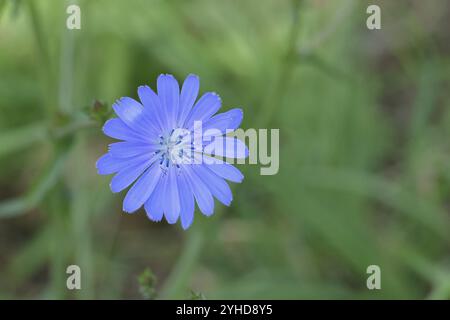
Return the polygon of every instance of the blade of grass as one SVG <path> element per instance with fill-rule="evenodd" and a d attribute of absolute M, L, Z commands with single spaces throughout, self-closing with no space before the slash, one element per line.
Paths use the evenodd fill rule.
<path fill-rule="evenodd" d="M 33 187 L 28 190 L 23 196 L 5 201 L 0 203 L 0 218 L 8 218 L 17 216 L 23 214 L 37 206 L 42 200 L 49 190 L 54 186 L 63 170 L 68 154 L 68 150 L 66 150 L 57 152 L 54 158 L 45 169 L 35 183 Z"/>

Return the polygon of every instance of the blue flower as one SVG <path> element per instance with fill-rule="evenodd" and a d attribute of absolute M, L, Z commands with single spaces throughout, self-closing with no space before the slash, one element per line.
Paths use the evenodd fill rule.
<path fill-rule="evenodd" d="M 180 91 L 178 81 L 171 75 L 159 75 L 157 82 L 157 95 L 149 86 L 139 86 L 138 91 L 140 102 L 128 97 L 121 98 L 112 106 L 118 117 L 108 120 L 102 129 L 107 136 L 121 141 L 110 144 L 108 153 L 99 158 L 96 165 L 99 174 L 115 174 L 110 185 L 112 192 L 119 192 L 131 186 L 127 193 L 123 202 L 123 210 L 131 214 L 143 206 L 149 218 L 154 221 L 161 221 L 163 217 L 171 224 L 176 223 L 180 217 L 182 227 L 186 229 L 192 224 L 196 202 L 203 215 L 210 216 L 214 211 L 214 197 L 228 207 L 232 200 L 232 194 L 226 180 L 239 183 L 243 180 L 243 175 L 239 170 L 219 157 L 228 158 L 244 158 L 248 156 L 248 150 L 244 143 L 235 138 L 226 136 L 228 132 L 236 130 L 242 121 L 243 114 L 241 109 L 233 109 L 216 115 L 221 106 L 221 98 L 215 93 L 207 92 L 196 102 L 199 90 L 199 77 L 191 74 L 186 78 Z"/>

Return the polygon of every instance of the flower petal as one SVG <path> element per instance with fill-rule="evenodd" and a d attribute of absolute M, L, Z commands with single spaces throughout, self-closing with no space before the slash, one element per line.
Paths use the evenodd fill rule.
<path fill-rule="evenodd" d="M 179 95 L 180 95 L 178 82 L 173 76 L 168 74 L 169 75 L 159 75 L 157 82 L 158 95 L 160 99 L 162 105 L 165 112 L 168 128 L 174 128 L 176 124 L 176 120 L 179 106 Z"/>
<path fill-rule="evenodd" d="M 164 214 L 168 223 L 172 224 L 176 223 L 180 213 L 180 201 L 177 183 L 177 175 L 176 168 L 172 166 L 168 170 L 166 177 L 167 180 L 165 184 L 165 191 L 163 195 L 164 199 Z"/>
<path fill-rule="evenodd" d="M 232 193 L 228 185 L 225 180 L 221 178 L 211 171 L 210 171 L 206 165 L 192 165 L 191 167 L 197 175 L 201 179 L 211 192 L 213 196 L 225 205 L 228 206 L 231 204 L 232 198 Z"/>
<path fill-rule="evenodd" d="M 229 158 L 244 158 L 248 157 L 248 149 L 246 145 L 240 140 L 235 137 L 224 137 L 214 137 L 214 141 L 205 147 L 205 153 L 212 154 L 218 156 Z"/>
<path fill-rule="evenodd" d="M 115 139 L 129 141 L 145 141 L 147 138 L 127 126 L 121 119 L 117 118 L 113 118 L 106 121 L 103 127 L 103 132 L 108 136 Z"/>
<path fill-rule="evenodd" d="M 191 165 L 185 165 L 181 168 L 183 168 L 186 175 L 187 181 L 194 195 L 200 210 L 204 215 L 209 216 L 213 214 L 214 210 L 214 200 L 212 195 L 210 191 L 206 185 L 202 181 L 193 171 L 191 168 Z"/>
<path fill-rule="evenodd" d="M 109 153 L 106 153 L 98 159 L 96 163 L 96 167 L 98 172 L 98 174 L 105 175 L 111 174 L 116 172 L 123 168 L 124 165 L 126 161 L 125 161 L 121 159 L 116 159 L 112 157 Z"/>
<path fill-rule="evenodd" d="M 158 164 L 154 164 L 145 172 L 129 190 L 123 202 L 123 210 L 126 212 L 131 213 L 137 210 L 148 200 L 159 180 L 161 174 L 161 170 Z"/>
<path fill-rule="evenodd" d="M 147 154 L 151 154 L 158 150 L 159 146 L 155 144 L 152 144 L 140 142 L 130 142 L 124 141 L 126 142 L 119 142 L 113 143 L 109 145 L 109 153 L 115 158 L 127 158 L 137 156 L 145 153 Z"/>
<path fill-rule="evenodd" d="M 128 126 L 131 128 L 133 128 L 137 119 L 142 115 L 143 109 L 142 105 L 136 101 L 130 98 L 125 97 L 120 99 L 113 104 L 113 108 L 118 117 Z"/>
<path fill-rule="evenodd" d="M 146 161 L 141 162 L 126 167 L 118 172 L 112 179 L 110 185 L 112 192 L 116 193 L 122 191 L 135 181 L 155 160 L 151 159 Z"/>
<path fill-rule="evenodd" d="M 149 198 L 145 203 L 144 207 L 147 214 L 150 220 L 158 222 L 162 220 L 164 209 L 163 197 L 166 179 L 162 176 L 161 176 L 153 192 Z"/>
<path fill-rule="evenodd" d="M 117 101 L 113 104 L 113 108 L 115 112 L 124 123 L 130 128 L 136 131 L 142 135 L 147 138 L 146 141 L 153 137 L 153 138 L 158 135 L 158 130 L 155 129 L 155 124 L 146 115 L 143 107 L 140 103 L 133 99 L 128 97 L 123 97 Z"/>
<path fill-rule="evenodd" d="M 244 177 L 242 173 L 234 166 L 226 162 L 216 159 L 215 159 L 214 163 L 208 165 L 209 169 L 220 177 L 236 183 L 241 183 Z"/>
<path fill-rule="evenodd" d="M 178 182 L 180 201 L 180 206 L 181 208 L 180 213 L 182 228 L 186 230 L 193 222 L 195 206 L 194 197 L 192 191 L 187 182 L 183 171 L 179 176 Z"/>
<path fill-rule="evenodd" d="M 180 98 L 180 103 L 177 121 L 178 126 L 182 126 L 186 118 L 189 114 L 196 99 L 198 95 L 199 89 L 199 77 L 195 75 L 191 74 L 185 79 L 182 88 Z"/>
<path fill-rule="evenodd" d="M 164 111 L 161 105 L 160 99 L 156 93 L 148 86 L 140 86 L 138 89 L 138 95 L 144 107 L 144 111 L 148 116 L 155 124 L 155 126 L 161 130 L 164 129 L 163 122 L 164 116 L 165 118 Z"/>
<path fill-rule="evenodd" d="M 195 121 L 205 122 L 220 109 L 221 105 L 221 98 L 215 93 L 209 92 L 204 94 L 194 106 L 188 116 L 184 127 L 188 129 L 192 129 Z"/>
<path fill-rule="evenodd" d="M 203 128 L 204 136 L 208 136 L 213 134 L 213 130 L 211 133 L 206 132 L 209 130 L 214 129 L 221 132 L 221 133 L 226 135 L 227 131 L 233 131 L 237 129 L 240 125 L 242 121 L 243 117 L 243 113 L 241 109 L 235 108 L 223 113 L 218 114 L 212 117 L 207 121 L 203 124 Z"/>
<path fill-rule="evenodd" d="M 127 168 L 128 167 L 134 166 L 138 164 L 143 163 L 149 160 L 149 156 L 146 154 L 139 155 L 131 158 L 119 158 L 113 157 L 110 153 L 106 153 L 106 154 L 99 158 L 96 164 L 97 169 L 99 174 L 106 175 L 118 172 Z"/>

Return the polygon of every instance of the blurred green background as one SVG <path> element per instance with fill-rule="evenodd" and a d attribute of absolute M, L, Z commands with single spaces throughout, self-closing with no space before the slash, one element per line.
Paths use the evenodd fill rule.
<path fill-rule="evenodd" d="M 0 0 L 0 298 L 82 298 L 149 298 L 185 298 L 201 294 L 208 299 L 270 298 L 279 299 L 339 298 L 344 299 L 450 299 L 450 3 L 446 0 L 365 0 L 179 0 L 175 1 L 152 0 L 108 1 Z M 100 122 L 115 99 L 124 96 L 137 97 L 136 88 L 144 83 L 153 86 L 159 73 L 173 73 L 180 82 L 191 72 L 201 76 L 201 92 L 216 91 L 222 96 L 224 108 L 243 107 L 244 116 L 243 128 L 280 128 L 280 171 L 275 176 L 260 176 L 260 165 L 239 165 L 246 177 L 243 183 L 233 186 L 234 200 L 230 208 L 217 204 L 216 214 L 207 219 L 196 212 L 193 228 L 185 232 L 178 226 L 149 222 L 143 210 L 131 216 L 120 211 L 124 193 L 112 195 L 108 186 L 110 177 L 96 175 L 95 160 L 106 151 L 111 140 L 102 135 Z M 66 266 L 73 264 L 81 266 L 83 290 L 69 291 L 66 287 Z M 379 4 L 382 11 L 382 30 L 369 31 L 366 26 L 368 4 Z M 381 266 L 381 290 L 366 289 L 366 267 L 373 264 Z M 66 29 L 67 5 L 78 4 L 81 9 L 81 30 Z"/>

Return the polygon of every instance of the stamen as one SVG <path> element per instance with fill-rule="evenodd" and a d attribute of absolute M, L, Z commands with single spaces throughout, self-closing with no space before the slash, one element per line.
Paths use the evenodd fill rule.
<path fill-rule="evenodd" d="M 171 164 L 179 168 L 179 164 L 183 163 L 189 160 L 188 154 L 192 152 L 193 148 L 194 148 L 192 142 L 185 137 L 189 136 L 189 131 L 181 128 L 172 129 L 169 134 L 161 135 L 159 136 L 160 142 L 159 141 L 160 146 L 157 152 L 161 155 L 160 161 L 160 165 L 164 172 Z M 188 149 L 191 148 L 191 151 Z"/>

